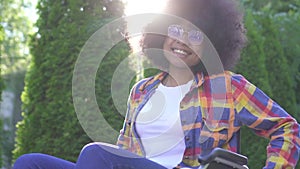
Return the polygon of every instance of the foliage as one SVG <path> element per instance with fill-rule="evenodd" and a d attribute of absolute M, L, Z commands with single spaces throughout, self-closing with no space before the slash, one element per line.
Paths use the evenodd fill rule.
<path fill-rule="evenodd" d="M 105 119 L 115 131 L 119 131 L 121 129 L 126 111 L 126 105 L 127 99 L 129 92 L 130 86 L 124 84 L 129 80 L 133 80 L 128 78 L 128 74 L 132 74 L 128 68 L 128 60 L 124 58 L 127 57 L 129 53 L 128 45 L 124 42 L 121 43 L 112 48 L 108 54 L 104 58 L 99 66 L 97 74 L 96 84 L 102 84 L 96 86 L 96 94 L 97 102 Z M 121 62 L 121 61 L 125 61 L 127 66 L 123 72 L 122 70 L 122 75 L 113 81 L 112 82 L 112 78 L 116 72 L 115 71 Z M 116 143 L 117 135 L 113 135 L 110 133 L 113 137 L 105 142 Z M 112 92 L 113 89 L 118 89 L 118 95 L 112 98 L 113 95 Z M 99 131 L 99 136 L 102 137 L 100 133 L 105 134 L 106 130 L 102 128 Z M 112 88 L 112 85 L 117 85 L 116 88 Z M 124 101 L 124 95 L 127 98 Z M 114 60 L 111 59 L 113 56 Z M 129 77 L 130 78 L 134 77 Z"/>
<path fill-rule="evenodd" d="M 300 96 L 300 44 L 298 43 L 300 40 L 300 36 L 296 36 L 300 34 L 300 29 L 299 25 L 300 21 L 300 13 L 291 11 L 291 12 L 275 15 L 273 18 L 274 20 L 277 25 L 279 31 L 280 45 L 282 46 L 284 53 L 284 55 L 287 60 L 290 75 L 289 75 L 292 79 L 292 88 L 296 96 Z M 299 107 L 294 112 L 290 112 L 298 119 L 296 120 L 300 121 L 300 111 Z M 296 101 L 298 106 L 300 105 L 300 98 L 296 97 Z"/>
<path fill-rule="evenodd" d="M 270 96 L 272 96 L 272 93 L 271 88 L 269 82 L 268 72 L 266 66 L 266 57 L 265 52 L 263 48 L 264 43 L 263 42 L 263 37 L 261 33 L 256 29 L 259 25 L 258 24 L 254 19 L 252 12 L 249 9 L 246 13 L 245 22 L 245 26 L 248 31 L 247 32 L 248 43 L 246 48 L 243 50 L 240 62 L 238 64 L 235 71 L 238 73 L 242 73 L 248 80 L 257 86 L 265 92 Z"/>
<path fill-rule="evenodd" d="M 0 8 L 0 12 L 2 19 L 1 24 L 4 30 L 5 34 L 1 48 L 0 47 L 1 53 L 1 63 L 0 65 L 2 74 L 6 74 L 17 71 L 24 68 L 28 62 L 29 55 L 27 46 L 29 39 L 29 34 L 32 33 L 32 26 L 28 17 L 25 15 L 24 10 L 26 6 L 25 2 L 14 0 L 5 0 L 1 1 Z"/>
<path fill-rule="evenodd" d="M 248 31 L 247 32 L 248 43 L 242 54 L 241 59 L 239 63 L 236 67 L 236 72 L 244 75 L 249 81 L 257 86 L 265 92 L 270 96 L 272 95 L 272 91 L 269 83 L 269 79 L 268 72 L 266 66 L 266 57 L 265 52 L 263 47 L 264 45 L 263 41 L 264 41 L 262 34 L 256 28 L 259 26 L 250 10 L 247 10 L 245 18 L 245 26 Z M 250 168 L 262 168 L 264 165 L 264 160 L 256 160 L 259 159 L 266 159 L 266 152 L 265 148 L 267 144 L 266 139 L 261 138 L 255 135 L 249 128 L 243 127 L 241 131 L 242 154 L 247 156 L 249 159 L 248 165 L 249 163 Z M 262 146 L 253 145 L 253 140 L 255 140 L 255 144 L 256 143 Z M 257 148 L 250 148 L 254 146 Z M 261 153 L 256 153 L 258 151 Z"/>
<path fill-rule="evenodd" d="M 295 35 L 299 34 L 299 11 L 299 1 L 273 1 L 243 0 L 247 10 L 246 15 L 245 22 L 248 32 L 249 43 L 247 48 L 243 52 L 241 61 L 237 67 L 236 71 L 242 73 L 244 76 L 261 89 L 277 102 L 299 121 L 300 120 L 299 107 L 296 112 L 296 106 L 299 102 L 296 97 L 299 92 L 299 58 L 298 56 L 300 52 L 298 43 L 300 39 Z M 253 132 L 246 128 L 242 128 L 242 153 L 249 157 L 249 168 L 261 168 L 265 165 L 266 155 L 266 148 L 268 141 L 253 134 Z"/>
<path fill-rule="evenodd" d="M 2 78 L 2 69 L 0 65 L 0 96 L 2 95 L 2 92 L 4 88 L 4 82 Z M 1 47 L 3 42 L 4 36 L 4 29 L 0 24 L 0 45 Z M 2 63 L 2 53 L 0 49 L 0 64 Z M 0 23 L 2 19 L 0 16 Z M 1 101 L 2 97 L 0 97 L 0 101 Z"/>
<path fill-rule="evenodd" d="M 93 0 L 56 1 L 40 0 L 37 7 L 40 17 L 37 23 L 38 31 L 31 39 L 31 52 L 33 56 L 25 80 L 25 90 L 22 95 L 23 109 L 23 120 L 18 124 L 18 128 L 14 155 L 14 159 L 22 154 L 32 152 L 39 152 L 46 153 L 74 161 L 83 145 L 91 141 L 81 127 L 76 117 L 72 100 L 72 76 L 74 64 L 85 41 L 98 29 L 112 18 L 121 16 L 123 7 L 118 0 L 105 0 L 101 1 Z M 278 1 L 242 0 L 246 7 L 246 23 L 248 34 L 249 44 L 242 54 L 241 62 L 237 65 L 236 71 L 244 76 L 279 103 L 295 117 L 300 121 L 300 114 L 295 113 L 296 102 L 300 105 L 299 95 L 300 89 L 300 60 L 298 56 L 300 52 L 299 41 L 299 15 L 299 0 Z M 127 43 L 121 42 L 107 54 L 99 67 L 97 74 L 95 90 L 97 97 L 97 102 L 107 122 L 116 130 L 120 129 L 123 118 L 118 112 L 111 97 L 112 92 L 110 86 L 114 72 L 119 63 L 128 55 Z M 251 131 L 243 128 L 242 135 L 242 153 L 248 156 L 250 168 L 260 168 L 265 164 L 267 140 L 254 136 Z M 96 131 L 102 137 L 111 133 L 105 133 L 105 128 L 100 128 Z M 144 73 L 151 76 L 156 70 L 148 70 Z M 12 44 L 11 49 L 6 51 L 12 52 L 20 50 L 13 50 L 14 44 Z M 122 81 L 128 80 L 125 76 L 117 80 Z M 11 11 L 11 15 L 18 12 Z M 6 63 L 13 59 L 7 59 Z"/>
<path fill-rule="evenodd" d="M 2 100 L 2 92 L 4 88 L 4 83 L 2 77 L 2 70 L 0 66 L 0 103 Z M 0 143 L 2 143 L 4 141 L 3 136 L 3 123 L 1 118 L 0 121 Z M 2 42 L 4 37 L 4 30 L 2 26 L 0 24 L 0 46 L 2 46 Z M 0 150 L 0 167 L 2 167 L 2 161 L 3 149 L 1 145 Z M 2 59 L 1 54 L 2 56 L 1 51 L 0 49 L 0 51 L 0 64 Z M 1 18 L 0 16 L 0 23 L 2 19 Z"/>
<path fill-rule="evenodd" d="M 293 90 L 291 73 L 284 51 L 280 42 L 280 38 L 279 37 L 280 33 L 278 28 L 271 17 L 267 15 L 262 15 L 264 16 L 260 16 L 259 21 L 263 28 L 261 30 L 263 35 L 269 35 L 265 37 L 264 46 L 265 52 L 267 57 L 266 64 L 270 76 L 269 79 L 269 83 L 272 84 L 271 86 L 273 93 L 273 99 L 289 112 L 293 115 L 295 111 L 296 107 L 296 98 L 294 90 Z"/>
<path fill-rule="evenodd" d="M 255 11 L 260 11 L 265 10 L 269 13 L 282 13 L 299 10 L 300 5 L 300 1 L 296 0 L 275 0 L 277 1 L 271 0 L 263 0 L 265 1 L 257 0 L 242 0 L 243 3 L 249 8 L 250 8 Z"/>
<path fill-rule="evenodd" d="M 83 145 L 91 141 L 80 126 L 75 113 L 72 100 L 72 75 L 75 62 L 84 43 L 93 33 L 108 21 L 107 18 L 111 18 L 121 16 L 123 8 L 120 1 L 77 0 L 71 1 L 56 1 L 40 0 L 37 7 L 40 18 L 37 22 L 38 32 L 32 37 L 31 50 L 33 57 L 26 75 L 25 86 L 25 90 L 22 95 L 23 107 L 23 120 L 18 125 L 16 143 L 16 147 L 14 151 L 14 159 L 25 153 L 34 152 L 40 152 L 62 157 L 68 160 L 75 161 Z M 115 56 L 109 58 L 107 62 L 117 62 L 120 57 L 124 52 L 114 52 Z M 97 87 L 101 88 L 101 92 L 108 92 L 100 83 Z M 105 71 L 110 73 L 111 69 Z M 110 104 L 106 104 L 103 106 L 110 106 Z M 103 75 L 109 77 L 110 75 Z"/>
<path fill-rule="evenodd" d="M 2 119 L 0 119 L 0 142 L 3 143 L 4 139 L 4 137 L 2 136 L 4 136 L 3 123 Z M 2 160 L 3 156 L 2 158 L 3 153 L 3 149 L 1 145 L 0 150 L 0 156 L 1 154 L 0 163 L 0 167 L 4 166 L 3 165 L 3 158 Z"/>
<path fill-rule="evenodd" d="M 3 125 L 7 126 L 3 132 L 5 138 L 1 145 L 3 149 L 3 156 L 1 156 L 3 160 L 3 167 L 8 169 L 11 165 L 12 151 L 14 147 L 15 125 L 16 121 L 20 120 L 20 111 L 21 105 L 20 98 L 20 94 L 24 87 L 24 77 L 26 69 L 30 56 L 29 57 L 28 46 L 29 36 L 32 32 L 32 26 L 31 22 L 25 14 L 25 10 L 31 5 L 27 0 L 20 1 L 16 0 L 3 0 L 0 4 L 0 12 L 1 20 L 0 24 L 3 31 L 3 36 L 1 36 L 0 56 L 1 54 L 0 70 L 1 68 L 0 90 L 4 90 L 4 85 L 6 90 L 14 94 L 14 99 L 12 100 L 13 108 L 12 116 L 6 119 L 3 119 Z"/>

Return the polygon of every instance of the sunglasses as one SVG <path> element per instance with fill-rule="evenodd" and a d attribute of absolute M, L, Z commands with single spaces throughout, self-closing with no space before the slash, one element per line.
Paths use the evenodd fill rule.
<path fill-rule="evenodd" d="M 168 28 L 168 36 L 175 39 L 182 40 L 180 41 L 184 40 L 184 36 L 186 32 L 187 33 L 187 37 L 191 45 L 201 45 L 202 42 L 204 38 L 203 33 L 199 31 L 195 30 L 185 31 L 181 25 L 170 25 Z"/>

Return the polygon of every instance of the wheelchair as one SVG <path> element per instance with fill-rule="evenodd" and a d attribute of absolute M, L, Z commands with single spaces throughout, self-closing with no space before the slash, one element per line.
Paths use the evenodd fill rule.
<path fill-rule="evenodd" d="M 249 169 L 247 165 L 248 161 L 248 159 L 247 157 L 240 154 L 236 153 L 220 148 L 215 148 L 207 155 L 203 156 L 199 156 L 198 160 L 200 163 L 201 164 L 199 168 L 197 169 Z"/>

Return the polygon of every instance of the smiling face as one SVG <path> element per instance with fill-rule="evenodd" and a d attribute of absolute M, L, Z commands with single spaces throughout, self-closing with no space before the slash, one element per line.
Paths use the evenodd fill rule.
<path fill-rule="evenodd" d="M 201 32 L 194 30 L 184 29 L 183 26 L 177 25 L 170 25 L 168 31 L 168 36 L 165 40 L 163 47 L 164 51 L 164 54 L 166 58 L 170 64 L 169 66 L 172 66 L 178 68 L 189 68 L 193 66 L 194 66 L 200 62 L 200 56 L 196 55 L 201 53 L 201 45 L 203 40 L 203 36 Z M 187 30 L 189 31 L 184 31 Z"/>

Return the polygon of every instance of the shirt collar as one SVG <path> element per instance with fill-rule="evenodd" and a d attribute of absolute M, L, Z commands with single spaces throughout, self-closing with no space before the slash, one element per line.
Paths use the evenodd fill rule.
<path fill-rule="evenodd" d="M 151 89 L 158 86 L 161 82 L 162 81 L 167 77 L 168 73 L 166 72 L 161 72 L 156 75 L 151 77 L 143 84 L 139 87 L 139 90 L 142 91 L 149 89 Z M 203 84 L 205 77 L 204 79 L 204 74 L 201 72 L 194 74 L 194 81 L 192 85 L 193 86 L 199 87 Z"/>

